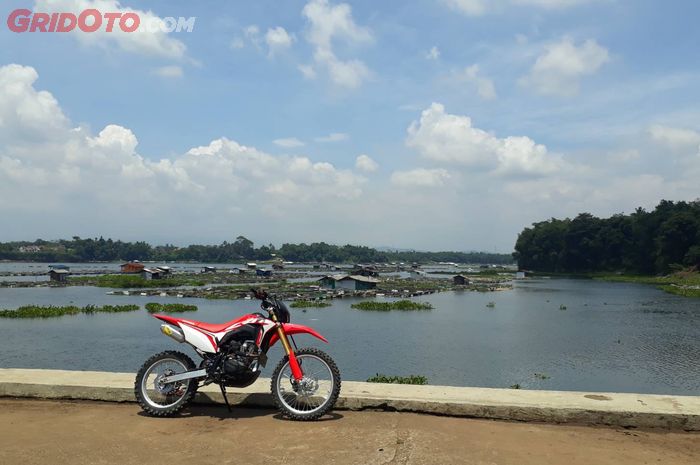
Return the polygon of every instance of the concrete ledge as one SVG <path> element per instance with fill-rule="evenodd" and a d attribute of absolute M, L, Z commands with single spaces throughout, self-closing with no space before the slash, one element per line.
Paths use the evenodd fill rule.
<path fill-rule="evenodd" d="M 382 409 L 478 418 L 555 423 L 568 423 L 696 431 L 700 431 L 700 396 L 674 396 L 616 393 L 597 393 L 554 391 L 540 391 L 440 386 L 420 386 L 343 382 L 341 395 L 336 408 L 353 410 Z M 78 399 L 123 402 L 133 402 L 134 374 L 101 372 L 20 369 L 0 369 L 0 396 L 57 399 Z M 261 379 L 248 388 L 229 390 L 229 401 L 238 405 L 271 407 L 270 379 Z M 200 390 L 195 401 L 207 403 L 223 403 L 218 387 L 211 385 Z"/>

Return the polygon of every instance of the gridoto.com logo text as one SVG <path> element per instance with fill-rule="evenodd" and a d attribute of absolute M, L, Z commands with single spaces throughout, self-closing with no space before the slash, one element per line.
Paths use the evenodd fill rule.
<path fill-rule="evenodd" d="M 119 31 L 129 33 L 138 31 L 153 32 L 193 32 L 196 17 L 166 17 L 162 18 L 150 16 L 143 19 L 138 12 L 129 11 L 123 12 L 102 12 L 97 9 L 86 9 L 78 13 L 70 12 L 34 12 L 28 9 L 16 9 L 11 12 L 7 19 L 7 25 L 10 31 L 17 33 L 32 32 L 65 32 L 80 31 L 85 33 L 104 32 L 110 33 Z"/>

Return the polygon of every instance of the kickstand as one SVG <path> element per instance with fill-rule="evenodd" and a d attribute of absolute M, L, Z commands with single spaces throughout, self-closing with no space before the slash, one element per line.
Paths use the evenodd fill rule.
<path fill-rule="evenodd" d="M 225 387 L 223 384 L 219 384 L 221 391 L 223 397 L 226 405 L 229 412 L 230 414 L 232 411 L 232 410 L 228 401 Z"/>

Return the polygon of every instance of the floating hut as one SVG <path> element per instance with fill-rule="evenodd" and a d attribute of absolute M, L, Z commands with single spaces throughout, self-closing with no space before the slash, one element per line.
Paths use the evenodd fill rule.
<path fill-rule="evenodd" d="M 146 266 L 138 261 L 128 262 L 120 265 L 121 273 L 130 274 L 136 274 L 141 273 Z"/>
<path fill-rule="evenodd" d="M 71 272 L 67 269 L 53 269 L 48 272 L 50 281 L 57 282 L 66 282 Z"/>

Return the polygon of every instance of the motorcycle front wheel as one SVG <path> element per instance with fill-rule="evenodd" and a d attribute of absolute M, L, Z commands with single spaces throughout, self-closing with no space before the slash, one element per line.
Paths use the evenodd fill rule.
<path fill-rule="evenodd" d="M 305 421 L 318 419 L 327 413 L 335 404 L 339 396 L 341 385 L 340 373 L 335 363 L 329 355 L 315 348 L 303 348 L 294 352 L 303 374 L 303 378 L 298 382 L 293 377 L 287 355 L 280 361 L 273 373 L 271 383 L 271 390 L 274 403 L 283 415 L 291 419 Z"/>

